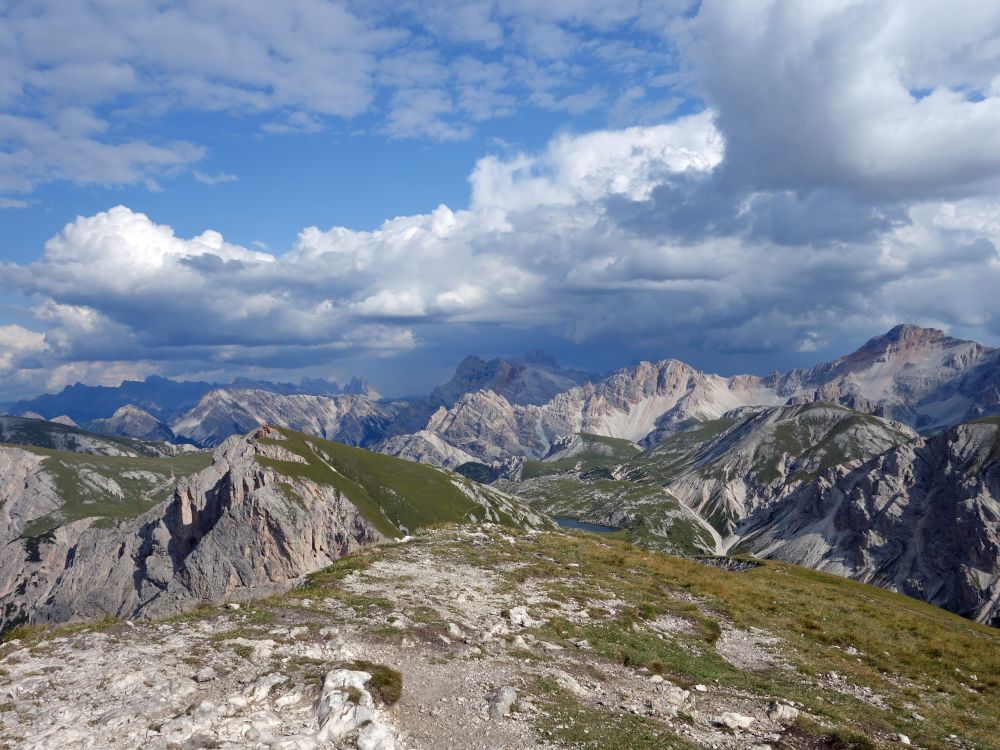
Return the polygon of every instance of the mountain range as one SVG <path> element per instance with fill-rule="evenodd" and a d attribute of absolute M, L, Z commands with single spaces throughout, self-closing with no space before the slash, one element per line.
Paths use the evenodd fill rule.
<path fill-rule="evenodd" d="M 686 555 L 752 554 L 819 568 L 907 593 L 982 622 L 1000 624 L 1000 493 L 995 476 L 998 457 L 995 415 L 1000 414 L 1000 351 L 929 329 L 901 324 L 847 355 L 812 368 L 767 375 L 715 376 L 673 359 L 642 363 L 599 377 L 563 367 L 539 351 L 512 359 L 465 358 L 452 378 L 423 398 L 383 399 L 358 380 L 344 390 L 323 380 L 294 386 L 238 381 L 223 387 L 150 379 L 113 389 L 78 386 L 17 405 L 23 415 L 54 417 L 52 422 L 21 418 L 28 432 L 87 430 L 160 448 L 165 461 L 188 461 L 175 444 L 216 449 L 216 462 L 227 461 L 233 442 L 268 426 L 458 472 L 515 503 L 525 518 L 537 513 L 604 525 L 644 546 Z M 164 499 L 153 490 L 177 484 L 178 472 L 168 468 L 139 468 L 124 481 L 109 469 L 77 472 L 78 458 L 44 463 L 48 484 L 36 480 L 31 491 L 48 500 L 29 512 L 56 519 L 55 536 L 105 493 L 131 498 L 126 507 L 149 514 Z M 15 486 L 33 460 L 9 460 Z M 35 451 L 78 449 L 35 439 Z M 61 504 L 55 498 L 75 493 L 82 486 L 84 498 Z M 18 568 L 7 581 L 22 580 L 26 569 Z M 130 606 L 144 607 L 140 593 Z M 8 540 L 25 537 L 21 527 Z"/>
<path fill-rule="evenodd" d="M 367 381 L 354 377 L 343 387 L 334 381 L 314 378 L 304 378 L 297 384 L 254 380 L 247 378 L 237 378 L 228 384 L 223 384 L 198 381 L 178 381 L 154 375 L 140 381 L 124 381 L 117 387 L 87 385 L 80 383 L 68 386 L 57 394 L 47 394 L 6 405 L 8 414 L 46 419 L 59 419 L 100 431 L 104 420 L 113 419 L 116 412 L 123 407 L 132 407 L 132 414 L 144 412 L 165 426 L 196 406 L 206 394 L 219 390 L 255 390 L 278 395 L 305 395 L 322 396 L 355 395 L 377 400 L 380 396 Z"/>
<path fill-rule="evenodd" d="M 675 359 L 640 363 L 603 377 L 563 367 L 542 352 L 533 351 L 520 358 L 484 360 L 471 355 L 460 363 L 453 377 L 423 398 L 385 400 L 366 382 L 355 378 L 343 389 L 332 381 L 305 379 L 298 385 L 237 379 L 228 385 L 175 381 L 159 377 L 125 382 L 117 388 L 77 385 L 10 406 L 11 414 L 64 421 L 100 433 L 213 447 L 232 434 L 242 434 L 254 426 L 274 424 L 431 463 L 454 466 L 469 458 L 488 462 L 512 456 L 543 458 L 561 439 L 582 432 L 627 439 L 649 447 L 695 422 L 715 419 L 739 407 L 825 401 L 897 421 L 926 433 L 960 422 L 1000 413 L 1000 350 L 953 338 L 937 330 L 901 324 L 850 354 L 812 368 L 767 375 L 722 376 L 705 373 Z"/>

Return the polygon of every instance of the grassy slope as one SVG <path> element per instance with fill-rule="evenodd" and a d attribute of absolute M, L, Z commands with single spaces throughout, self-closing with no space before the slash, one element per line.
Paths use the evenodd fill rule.
<path fill-rule="evenodd" d="M 641 453 L 641 449 L 628 440 L 585 433 L 579 433 L 586 447 L 580 452 L 572 456 L 549 461 L 527 460 L 523 465 L 521 476 L 524 480 L 541 476 L 574 472 L 584 473 L 598 469 L 616 466 L 634 458 Z"/>
<path fill-rule="evenodd" d="M 705 530 L 684 511 L 679 501 L 661 488 L 650 485 L 602 479 L 584 480 L 574 475 L 566 474 L 557 476 L 546 476 L 519 482 L 501 482 L 496 486 L 523 498 L 539 511 L 551 516 L 559 516 L 605 524 L 611 514 L 626 507 L 639 521 L 629 524 L 623 536 L 631 542 L 676 553 L 698 555 L 713 547 L 712 541 Z"/>
<path fill-rule="evenodd" d="M 42 470 L 54 476 L 56 488 L 65 503 L 60 511 L 34 520 L 25 528 L 25 536 L 35 537 L 67 522 L 90 517 L 113 519 L 138 516 L 170 495 L 180 477 L 192 474 L 211 465 L 211 453 L 192 453 L 171 457 L 134 457 L 102 456 L 19 445 L 14 446 L 43 456 Z M 124 492 L 120 498 L 98 490 L 83 478 L 90 472 L 114 480 Z M 122 476 L 131 472 L 139 472 L 156 476 Z"/>
<path fill-rule="evenodd" d="M 701 682 L 767 696 L 780 696 L 801 702 L 820 724 L 838 750 L 868 747 L 864 739 L 883 739 L 898 732 L 909 735 L 918 746 L 945 750 L 951 733 L 984 748 L 1000 748 L 1000 630 L 981 626 L 940 609 L 885 590 L 789 564 L 768 561 L 746 572 L 729 572 L 681 558 L 666 556 L 587 535 L 547 535 L 524 541 L 515 554 L 533 562 L 507 576 L 536 578 L 551 595 L 572 598 L 581 608 L 611 592 L 629 604 L 616 616 L 595 617 L 589 625 L 579 625 L 560 619 L 551 620 L 542 630 L 566 643 L 585 637 L 599 655 L 636 667 L 645 666 L 686 687 Z M 746 672 L 733 667 L 711 648 L 720 631 L 720 614 L 741 629 L 759 628 L 782 637 L 781 654 L 797 671 Z M 696 632 L 688 639 L 660 639 L 641 623 L 667 613 L 692 621 Z M 879 708 L 828 687 L 822 680 L 831 671 L 885 698 L 886 708 Z M 464 561 L 496 569 L 513 553 L 497 546 L 494 557 L 470 549 Z M 580 565 L 570 586 L 563 582 L 569 562 Z M 683 598 L 692 594 L 709 602 L 708 612 Z M 616 748 L 618 739 L 612 734 L 592 748 Z M 813 722 L 800 723 L 803 732 L 820 732 Z M 914 711 L 926 720 L 912 718 Z"/>
<path fill-rule="evenodd" d="M 285 439 L 261 441 L 288 449 L 306 459 L 306 464 L 259 458 L 261 464 L 272 468 L 289 477 L 298 477 L 335 487 L 343 493 L 380 532 L 388 536 L 399 536 L 433 524 L 467 521 L 474 517 L 482 521 L 483 509 L 456 486 L 455 482 L 467 482 L 469 488 L 488 494 L 488 488 L 480 488 L 471 482 L 441 470 L 390 456 L 306 435 L 289 430 L 280 429 Z M 513 518 L 497 509 L 500 522 L 514 526 Z"/>
<path fill-rule="evenodd" d="M 695 471 L 707 481 L 727 483 L 737 478 L 763 487 L 785 478 L 778 468 L 786 461 L 793 461 L 800 467 L 786 481 L 812 481 L 822 470 L 851 460 L 871 458 L 871 449 L 861 440 L 874 428 L 883 435 L 886 447 L 909 439 L 880 420 L 839 405 L 819 403 L 784 408 L 777 422 L 758 425 L 750 436 L 745 421 L 728 418 L 693 423 L 643 453 L 627 441 L 585 436 L 596 447 L 571 458 L 525 463 L 519 484 L 503 485 L 507 491 L 521 495 L 544 512 L 604 523 L 614 508 L 607 500 L 612 497 L 639 522 L 630 524 L 629 538 L 634 542 L 673 552 L 699 552 L 696 541 L 713 548 L 703 527 L 676 511 L 677 501 L 667 492 L 648 489 L 668 487 L 683 474 Z M 706 520 L 721 531 L 739 520 L 724 505 L 705 508 Z M 752 464 L 746 473 L 731 477 L 733 456 L 752 449 Z M 612 481 L 611 468 L 620 479 Z M 720 444 L 726 448 L 717 456 Z"/>
<path fill-rule="evenodd" d="M 86 442 L 103 444 L 122 452 L 137 453 L 141 455 L 160 456 L 163 452 L 156 444 L 145 441 L 90 433 L 78 428 L 37 419 L 6 417 L 0 427 L 1 441 L 21 446 L 32 446 L 54 450 L 75 451 L 76 447 Z"/>
<path fill-rule="evenodd" d="M 813 473 L 796 475 L 793 479 L 808 481 L 827 468 L 858 458 L 871 458 L 855 437 L 855 432 L 871 427 L 877 427 L 888 435 L 895 434 L 893 429 L 873 416 L 856 412 L 840 405 L 819 402 L 788 409 L 787 415 L 774 424 L 771 434 L 756 448 L 751 476 L 757 483 L 768 484 L 779 478 L 778 467 L 785 456 L 816 464 Z M 737 425 L 737 420 L 725 418 L 702 423 L 670 437 L 626 465 L 625 476 L 633 480 L 667 484 L 684 472 L 693 468 L 698 451 Z M 724 459 L 709 460 L 697 468 L 703 477 L 726 481 L 728 477 L 720 466 Z M 905 442 L 909 437 L 899 432 L 898 442 Z"/>
<path fill-rule="evenodd" d="M 351 622 L 369 625 L 371 639 L 401 638 L 383 627 L 384 617 L 400 606 L 394 599 L 348 592 L 341 582 L 348 573 L 362 574 L 371 563 L 425 548 L 444 564 L 459 562 L 485 568 L 503 579 L 514 600 L 526 589 L 590 611 L 591 619 L 577 624 L 556 616 L 534 631 L 542 638 L 569 646 L 571 641 L 586 637 L 593 650 L 579 653 L 581 659 L 614 661 L 636 669 L 645 667 L 682 686 L 709 684 L 711 691 L 754 696 L 763 701 L 781 697 L 801 702 L 808 715 L 776 747 L 845 750 L 900 747 L 892 739 L 897 731 L 908 735 L 917 746 L 934 750 L 961 748 L 1000 749 L 1000 632 L 884 590 L 791 565 L 766 561 L 758 568 L 735 573 L 584 534 L 521 535 L 516 546 L 503 540 L 510 534 L 492 534 L 488 543 L 436 529 L 410 545 L 367 548 L 312 576 L 300 590 L 243 606 L 239 614 L 208 606 L 173 620 L 177 622 L 210 617 L 234 618 L 232 636 L 267 638 L 273 622 L 321 628 L 330 614 L 299 604 L 304 597 L 315 602 L 329 596 L 359 614 Z M 664 724 L 606 706 L 586 705 L 550 679 L 540 676 L 527 692 L 549 714 L 538 720 L 556 745 L 591 750 L 690 748 L 689 743 Z M 761 629 L 781 638 L 777 653 L 792 669 L 738 670 L 714 649 L 722 629 L 730 626 Z M 824 677 L 832 671 L 885 699 L 884 709 L 829 687 Z M 646 624 L 664 613 L 688 622 L 692 628 L 661 639 Z M 37 628 L 20 628 L 8 635 L 40 644 L 46 632 Z M 541 657 L 524 652 L 523 671 L 527 680 Z M 611 597 L 618 602 L 614 612 L 591 605 Z M 309 663 L 319 680 L 332 665 Z M 57 629 L 54 634 L 76 633 L 82 626 Z M 89 627 L 107 629 L 106 621 Z"/>
<path fill-rule="evenodd" d="M 581 433 L 589 448 L 574 456 L 550 461 L 525 461 L 519 482 L 502 482 L 499 486 L 506 491 L 517 494 L 543 513 L 605 523 L 609 513 L 625 506 L 638 519 L 626 531 L 630 541 L 666 551 L 689 554 L 701 554 L 713 544 L 705 530 L 680 510 L 680 502 L 655 485 L 671 473 L 669 467 L 675 462 L 681 461 L 699 446 L 723 433 L 736 422 L 731 419 L 719 419 L 708 422 L 693 422 L 691 427 L 650 451 L 643 451 L 630 441 Z M 610 470 L 623 465 L 632 467 L 630 474 L 638 481 L 617 481 L 610 478 Z"/>
<path fill-rule="evenodd" d="M 703 422 L 694 422 L 685 430 L 671 436 L 634 459 L 625 468 L 625 477 L 632 480 L 661 484 L 665 484 L 672 480 L 684 470 L 690 461 L 691 455 L 701 447 L 723 434 L 738 422 L 731 418 L 720 418 Z"/>

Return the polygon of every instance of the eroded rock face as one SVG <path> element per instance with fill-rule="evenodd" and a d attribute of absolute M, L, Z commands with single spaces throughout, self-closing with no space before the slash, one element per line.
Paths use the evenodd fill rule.
<path fill-rule="evenodd" d="M 761 556 L 781 559 L 886 587 L 988 624 L 1000 625 L 1000 420 L 992 419 L 957 426 L 929 439 L 916 439 L 889 451 L 856 468 L 839 467 L 786 497 L 772 510 L 747 521 L 741 548 Z"/>
<path fill-rule="evenodd" d="M 762 508 L 772 505 L 797 487 L 814 480 L 824 469 L 841 464 L 857 464 L 918 436 L 911 429 L 902 424 L 860 413 L 838 405 L 807 403 L 809 404 L 766 408 L 747 408 L 731 412 L 732 426 L 685 455 L 673 452 L 675 441 L 669 440 L 654 448 L 642 462 L 621 468 L 625 476 L 640 476 L 645 472 L 657 477 L 657 463 L 671 465 L 668 475 L 658 479 L 674 496 L 706 518 L 713 518 L 721 533 L 731 533 L 739 521 Z"/>
<path fill-rule="evenodd" d="M 20 448 L 6 446 L 0 448 L 0 544 L 6 545 L 20 536 L 30 521 L 58 509 L 63 503 L 55 485 L 54 478 L 40 470 L 43 459 L 40 455 Z"/>
<path fill-rule="evenodd" d="M 88 425 L 91 430 L 100 434 L 158 441 L 172 441 L 176 439 L 172 430 L 165 424 L 147 412 L 133 405 L 126 405 L 117 409 L 110 418 L 95 420 Z"/>
<path fill-rule="evenodd" d="M 453 469 L 463 464 L 477 460 L 473 456 L 443 440 L 439 435 L 428 430 L 421 430 L 412 434 L 399 435 L 388 438 L 379 444 L 378 451 L 416 462 L 449 469 Z"/>
<path fill-rule="evenodd" d="M 801 369 L 762 378 L 751 374 L 726 377 L 704 373 L 676 360 L 669 359 L 622 369 L 601 380 L 563 388 L 546 400 L 523 398 L 507 386 L 508 371 L 473 357 L 465 361 L 456 376 L 440 393 L 442 406 L 423 427 L 446 442 L 484 462 L 513 455 L 541 458 L 560 440 L 580 431 L 621 438 L 651 447 L 695 420 L 711 420 L 740 407 L 829 402 L 926 430 L 1000 412 L 1000 350 L 953 338 L 937 330 L 903 325 L 872 339 L 853 353 L 808 370 Z M 380 447 L 393 453 L 401 443 L 393 442 Z M 430 462 L 442 451 L 426 452 Z"/>
<path fill-rule="evenodd" d="M 139 517 L 113 523 L 87 518 L 60 527 L 28 553 L 19 535 L 24 519 L 43 515 L 47 497 L 57 504 L 52 488 L 41 478 L 39 490 L 10 495 L 1 510 L 7 531 L 0 554 L 0 627 L 24 619 L 34 622 L 59 621 L 110 614 L 122 617 L 163 616 L 186 609 L 201 601 L 215 602 L 289 588 L 306 573 L 326 565 L 356 547 L 382 538 L 351 503 L 335 488 L 277 474 L 256 460 L 261 454 L 288 461 L 280 446 L 267 445 L 251 437 L 232 437 L 215 450 L 213 466 L 180 481 L 172 497 Z M 0 483 L 15 484 L 32 476 L 31 454 L 14 450 L 0 453 Z"/>
<path fill-rule="evenodd" d="M 884 335 L 873 338 L 853 353 L 808 370 L 794 370 L 776 380 L 776 389 L 785 396 L 801 395 L 814 400 L 833 401 L 860 410 L 887 416 L 923 430 L 952 424 L 997 412 L 996 385 L 1000 370 L 1000 351 L 969 341 L 951 338 L 939 330 L 900 324 Z"/>
<path fill-rule="evenodd" d="M 197 406 L 174 423 L 173 430 L 178 436 L 190 440 L 198 445 L 212 447 L 234 434 L 243 434 L 265 424 L 285 427 L 310 434 L 354 445 L 365 445 L 379 440 L 391 418 L 391 411 L 363 395 L 327 396 L 303 395 L 285 395 L 263 390 L 247 389 L 216 389 L 205 395 Z"/>
<path fill-rule="evenodd" d="M 701 373 L 675 359 L 655 363 L 645 363 L 618 372 L 602 381 L 571 388 L 558 394 L 542 405 L 512 403 L 501 395 L 488 389 L 462 395 L 451 408 L 440 407 L 424 428 L 452 446 L 480 460 L 488 462 L 513 456 L 542 457 L 568 436 L 582 431 L 639 442 L 675 430 L 690 419 L 713 419 L 734 408 L 752 404 L 778 404 L 782 399 L 761 385 L 761 379 L 750 376 L 727 378 Z M 381 445 L 386 452 L 398 450 L 399 442 Z"/>

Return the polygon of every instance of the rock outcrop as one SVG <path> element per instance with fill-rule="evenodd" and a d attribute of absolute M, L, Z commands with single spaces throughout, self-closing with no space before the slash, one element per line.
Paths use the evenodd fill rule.
<path fill-rule="evenodd" d="M 739 531 L 743 539 L 738 549 L 823 570 L 895 590 L 985 623 L 1000 625 L 1000 420 L 994 418 L 959 425 L 928 439 L 915 439 L 888 451 L 855 468 L 839 466 L 787 496 L 770 511 L 751 517 Z"/>
<path fill-rule="evenodd" d="M 23 540 L 8 536 L 0 558 L 0 601 L 3 607 L 3 625 L 20 620 L 57 622 L 107 614 L 123 617 L 161 616 L 185 610 L 202 601 L 217 601 L 289 587 L 310 571 L 326 565 L 355 547 L 384 538 L 343 494 L 333 488 L 302 480 L 286 491 L 288 479 L 260 464 L 258 456 L 283 456 L 281 452 L 250 438 L 232 437 L 216 450 L 211 468 L 181 480 L 170 499 L 137 517 L 111 525 L 87 517 L 57 528 L 35 546 L 34 555 L 26 553 Z M 10 514 L 33 515 L 39 510 L 39 497 L 52 497 L 43 491 L 15 498 Z"/>
<path fill-rule="evenodd" d="M 354 445 L 367 445 L 380 439 L 392 415 L 391 411 L 366 397 L 357 395 L 341 396 L 284 395 L 262 390 L 246 389 L 241 390 L 217 389 L 206 394 L 195 408 L 173 423 L 172 428 L 177 435 L 205 447 L 214 447 L 233 434 L 242 434 L 262 425 L 275 425 Z"/>
<path fill-rule="evenodd" d="M 87 425 L 90 430 L 99 434 L 155 441 L 173 442 L 176 438 L 170 427 L 147 412 L 133 405 L 129 404 L 119 408 L 107 419 L 94 420 Z"/>
<path fill-rule="evenodd" d="M 122 617 L 154 617 L 179 612 L 201 602 L 217 602 L 280 591 L 359 546 L 402 535 L 426 524 L 448 521 L 491 521 L 526 526 L 547 526 L 545 519 L 521 506 L 517 499 L 434 469 L 265 427 L 247 436 L 229 438 L 214 451 L 212 466 L 179 480 L 168 499 L 133 517 L 123 517 L 123 508 L 112 503 L 105 513 L 78 499 L 74 517 L 59 509 L 69 501 L 60 490 L 58 477 L 39 470 L 39 458 L 19 449 L 0 450 L 0 489 L 11 489 L 2 507 L 0 534 L 0 629 L 18 621 L 63 621 L 106 614 Z M 44 533 L 25 539 L 25 529 L 49 513 Z M 113 493 L 122 481 L 91 472 L 105 483 L 96 492 Z M 377 463 L 359 465 L 368 456 Z"/>

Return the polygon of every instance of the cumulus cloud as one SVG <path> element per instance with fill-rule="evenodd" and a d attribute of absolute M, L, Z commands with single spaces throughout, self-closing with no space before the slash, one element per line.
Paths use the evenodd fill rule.
<path fill-rule="evenodd" d="M 849 2 L 834 0 L 799 2 L 741 0 L 737 2 L 704 2 L 695 18 L 675 24 L 675 34 L 694 82 L 714 109 L 727 142 L 727 176 L 757 189 L 856 188 L 879 194 L 923 197 L 996 176 L 1000 163 L 1000 57 L 1000 5 L 971 0 L 943 4 L 928 0 Z"/>
<path fill-rule="evenodd" d="M 195 98 L 208 85 L 218 106 L 274 109 L 271 132 L 309 128 L 377 100 L 386 108 L 381 128 L 394 137 L 460 138 L 477 120 L 516 108 L 508 79 L 537 107 L 588 107 L 605 96 L 560 43 L 552 25 L 572 36 L 587 28 L 614 36 L 623 24 L 651 35 L 666 30 L 684 58 L 681 73 L 657 76 L 642 44 L 626 55 L 608 38 L 589 48 L 597 60 L 609 44 L 625 70 L 650 74 L 645 85 L 616 96 L 620 112 L 642 109 L 644 95 L 682 85 L 702 96 L 706 107 L 660 124 L 559 134 L 537 152 L 505 149 L 480 159 L 470 172 L 468 208 L 440 206 L 428 213 L 392 218 L 370 232 L 343 227 L 305 227 L 287 252 L 255 250 L 228 242 L 212 229 L 186 239 L 152 218 L 121 207 L 74 221 L 48 242 L 36 263 L 0 265 L 0 286 L 33 298 L 38 332 L 9 330 L 12 356 L 0 378 L 41 377 L 38 372 L 93 372 L 101 362 L 185 371 L 253 366 L 293 369 L 346 357 L 392 356 L 446 338 L 477 350 L 483 331 L 506 327 L 595 347 L 623 342 L 662 357 L 678 347 L 727 352 L 811 352 L 861 338 L 905 319 L 992 341 L 1000 339 L 1000 218 L 1000 82 L 1000 13 L 989 3 L 968 3 L 961 14 L 928 2 L 704 2 L 690 19 L 661 4 L 566 2 L 527 5 L 513 1 L 468 5 L 469 28 L 460 32 L 442 27 L 450 5 L 436 15 L 421 5 L 367 6 L 370 15 L 343 22 L 357 33 L 345 69 L 362 78 L 331 83 L 336 95 L 287 82 L 274 89 L 261 71 L 239 73 L 243 66 L 266 62 L 256 36 L 228 38 L 225 49 L 171 73 L 173 83 Z M 84 103 L 51 123 L 59 139 L 101 142 L 109 128 Z M 289 33 L 284 10 L 207 5 L 208 21 L 231 12 L 262 36 Z M 92 166 L 130 176 L 178 167 L 168 155 L 138 150 L 130 157 Z M 445 34 L 466 53 L 450 60 L 425 42 L 432 33 Z M 102 86 L 128 85 L 129 76 L 108 68 Z M 145 54 L 166 60 L 169 34 Z M 544 44 L 522 29 L 526 19 L 535 20 Z M 66 150 L 85 165 L 89 146 Z M 311 2 L 290 4 L 308 22 Z M 293 72 L 305 45 L 282 63 Z M 22 184 L 46 179 L 23 167 Z M 537 46 L 548 44 L 551 59 L 543 64 Z M 125 40 L 115 60 L 131 60 Z M 408 32 L 388 33 L 402 17 Z"/>
<path fill-rule="evenodd" d="M 223 366 L 299 367 L 349 356 L 391 356 L 453 333 L 454 325 L 468 332 L 468 349 L 475 350 L 482 327 L 508 326 L 558 336 L 588 346 L 624 339 L 667 356 L 673 347 L 704 347 L 719 351 L 810 351 L 908 319 L 996 337 L 1000 308 L 993 292 L 1000 281 L 1000 200 L 987 197 L 914 201 L 893 218 L 859 231 L 841 231 L 835 205 L 825 241 L 804 245 L 758 228 L 774 212 L 798 210 L 779 204 L 784 193 L 759 193 L 741 209 L 749 218 L 709 237 L 646 224 L 639 217 L 622 217 L 621 202 L 636 206 L 663 204 L 663 185 L 681 182 L 711 184 L 727 164 L 726 144 L 711 113 L 701 113 L 659 126 L 558 136 L 541 152 L 484 156 L 470 174 L 471 207 L 457 211 L 443 205 L 428 213 L 394 218 L 372 231 L 305 228 L 289 251 L 279 255 L 231 244 L 213 230 L 185 239 L 145 215 L 120 207 L 72 222 L 48 242 L 39 262 L 0 266 L 0 283 L 38 300 L 33 312 L 45 335 L 18 331 L 25 355 L 75 373 L 99 361 Z"/>

